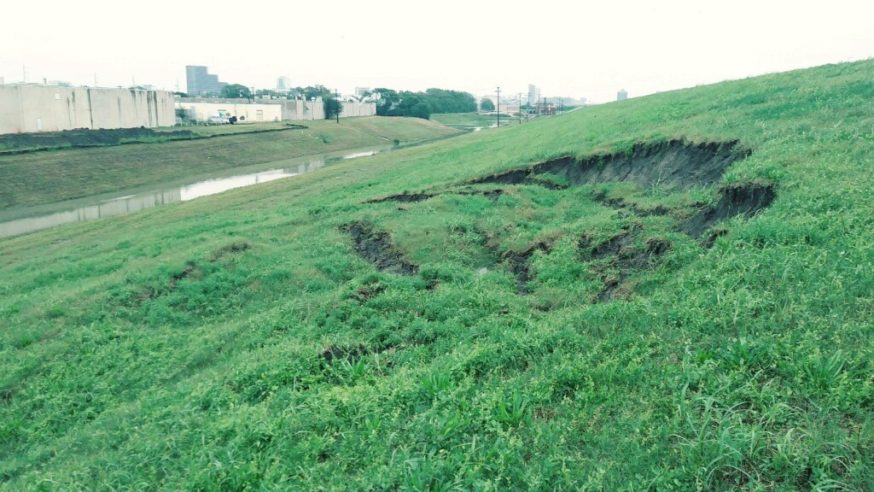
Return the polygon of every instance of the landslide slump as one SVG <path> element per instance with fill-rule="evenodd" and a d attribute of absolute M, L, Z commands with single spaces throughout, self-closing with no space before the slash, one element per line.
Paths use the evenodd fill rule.
<path fill-rule="evenodd" d="M 629 152 L 596 155 L 582 159 L 567 156 L 543 162 L 528 168 L 516 169 L 471 180 L 471 184 L 491 183 L 510 184 L 549 184 L 534 179 L 541 175 L 551 175 L 564 178 L 573 186 L 606 182 L 632 182 L 646 188 L 655 185 L 682 190 L 695 186 L 716 184 L 727 167 L 736 161 L 748 156 L 750 151 L 739 146 L 737 141 L 700 143 L 696 144 L 677 139 L 663 142 L 635 144 Z"/>
<path fill-rule="evenodd" d="M 719 236 L 729 232 L 723 227 L 713 227 L 726 220 L 739 215 L 749 217 L 771 204 L 776 196 L 774 183 L 746 182 L 722 185 L 710 205 L 700 202 L 669 206 L 662 203 L 640 205 L 623 196 L 610 197 L 602 190 L 593 192 L 593 199 L 602 205 L 622 211 L 621 217 L 637 217 L 620 233 L 599 243 L 592 242 L 597 232 L 585 234 L 578 244 L 581 261 L 590 262 L 590 272 L 601 280 L 603 287 L 591 302 L 606 302 L 631 295 L 637 274 L 657 267 L 673 247 L 673 242 L 659 235 L 667 231 L 658 228 L 645 234 L 638 220 L 650 216 L 671 216 L 675 221 L 671 228 L 700 241 L 703 247 L 710 248 Z M 470 180 L 463 184 L 537 185 L 553 190 L 589 184 L 612 182 L 630 182 L 645 190 L 654 189 L 676 193 L 693 187 L 717 184 L 730 164 L 751 154 L 736 141 L 697 143 L 676 139 L 662 142 L 636 144 L 627 152 L 597 155 L 585 158 L 563 157 Z M 410 264 L 394 246 L 388 233 L 375 230 L 367 223 L 353 223 L 342 227 L 353 239 L 357 253 L 381 270 L 408 275 L 417 274 L 417 266 Z M 551 242 L 537 242 L 522 250 L 499 252 L 499 245 L 488 241 L 487 247 L 516 280 L 517 292 L 521 295 L 529 294 L 529 283 L 534 275 L 529 268 L 535 251 L 550 254 Z M 405 203 L 421 202 L 443 195 L 482 195 L 496 202 L 506 191 L 503 187 L 486 190 L 457 186 L 442 190 L 407 191 L 403 193 L 370 199 L 364 203 L 398 202 Z M 495 237 L 490 232 L 484 232 L 483 237 Z"/>

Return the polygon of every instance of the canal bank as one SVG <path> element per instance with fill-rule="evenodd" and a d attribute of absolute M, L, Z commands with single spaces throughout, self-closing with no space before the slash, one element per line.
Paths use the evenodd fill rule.
<path fill-rule="evenodd" d="M 0 238 L 22 235 L 61 225 L 133 213 L 147 209 L 180 202 L 184 202 L 238 188 L 246 187 L 301 175 L 338 162 L 367 157 L 393 150 L 394 147 L 372 147 L 282 160 L 224 170 L 191 178 L 166 182 L 162 184 L 40 205 L 32 207 L 20 207 L 0 211 Z"/>
<path fill-rule="evenodd" d="M 156 185 L 176 180 L 185 180 L 237 168 L 295 158 L 363 149 L 411 145 L 456 135 L 459 131 L 423 119 L 371 117 L 346 119 L 341 124 L 325 121 L 308 122 L 307 128 L 289 131 L 230 134 L 217 138 L 110 146 L 106 147 L 53 150 L 15 155 L 0 155 L 0 211 L 46 204 Z M 236 126 L 215 127 L 218 132 L 236 131 Z"/>

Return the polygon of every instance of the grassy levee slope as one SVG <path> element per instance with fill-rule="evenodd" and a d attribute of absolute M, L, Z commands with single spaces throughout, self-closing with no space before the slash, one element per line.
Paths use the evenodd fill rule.
<path fill-rule="evenodd" d="M 438 122 L 445 125 L 457 128 L 468 128 L 479 127 L 488 128 L 492 125 L 496 125 L 496 117 L 493 115 L 487 115 L 476 113 L 440 113 L 431 115 L 431 120 Z M 503 123 L 508 123 L 508 118 L 513 119 L 502 114 L 501 118 Z M 518 117 L 515 121 L 518 122 Z"/>
<path fill-rule="evenodd" d="M 349 149 L 412 143 L 453 135 L 455 130 L 422 119 L 372 117 L 343 119 L 340 124 L 324 120 L 300 122 L 308 128 L 250 133 L 257 130 L 274 130 L 283 128 L 282 124 L 241 125 L 212 127 L 194 127 L 191 131 L 204 136 L 222 135 L 223 137 L 102 147 L 54 150 L 12 155 L 0 155 L 0 208 L 37 205 L 153 184 L 200 175 L 215 171 Z M 233 132 L 250 132 L 237 135 Z"/>
<path fill-rule="evenodd" d="M 767 76 L 628 100 L 505 129 L 477 133 L 341 164 L 295 178 L 126 216 L 65 227 L 0 242 L 0 479 L 8 489 L 365 490 L 580 490 L 874 490 L 874 110 L 873 61 Z"/>

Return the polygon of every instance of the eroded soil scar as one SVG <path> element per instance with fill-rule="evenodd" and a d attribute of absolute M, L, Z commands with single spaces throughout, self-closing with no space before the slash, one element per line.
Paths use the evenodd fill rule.
<path fill-rule="evenodd" d="M 466 196 L 483 196 L 495 202 L 504 193 L 504 189 L 499 189 L 485 190 L 467 189 L 455 190 L 451 190 L 440 193 L 424 192 L 406 192 L 398 194 L 375 198 L 367 200 L 363 203 L 381 203 L 388 202 L 411 203 L 424 201 L 440 195 L 445 195 L 452 194 Z"/>
<path fill-rule="evenodd" d="M 596 155 L 581 159 L 565 156 L 540 163 L 528 168 L 514 169 L 491 175 L 473 179 L 470 184 L 498 183 L 505 184 L 536 184 L 549 186 L 549 182 L 533 179 L 540 175 L 552 175 L 565 179 L 571 186 L 608 182 L 633 182 L 645 188 L 655 186 L 676 189 L 687 189 L 694 186 L 703 186 L 717 183 L 726 168 L 734 162 L 750 155 L 750 151 L 739 146 L 737 141 L 698 143 L 691 143 L 681 139 L 654 143 L 637 143 L 627 152 Z"/>
<path fill-rule="evenodd" d="M 371 224 L 359 221 L 340 226 L 340 230 L 346 233 L 352 238 L 354 250 L 363 258 L 377 267 L 380 271 L 402 275 L 415 275 L 418 271 L 418 266 L 406 260 L 404 254 L 394 245 L 388 232 L 375 229 Z"/>
<path fill-rule="evenodd" d="M 733 183 L 722 187 L 719 191 L 719 198 L 716 203 L 700 209 L 693 215 L 680 224 L 679 229 L 690 236 L 696 238 L 700 237 L 704 231 L 708 230 L 714 225 L 727 219 L 740 215 L 751 217 L 761 210 L 770 206 L 776 196 L 775 184 L 766 182 L 745 182 L 741 183 Z M 704 242 L 705 246 L 712 245 L 717 237 L 726 233 L 725 229 L 713 232 Z"/>
<path fill-rule="evenodd" d="M 511 251 L 505 252 L 502 256 L 502 261 L 506 264 L 516 280 L 517 292 L 523 295 L 528 293 L 528 283 L 531 279 L 530 272 L 530 259 L 537 250 L 548 254 L 552 246 L 550 242 L 540 241 L 528 247 L 521 251 Z"/>
<path fill-rule="evenodd" d="M 581 255 L 586 259 L 597 260 L 606 260 L 593 265 L 593 272 L 601 278 L 604 285 L 592 301 L 597 302 L 606 302 L 619 297 L 627 297 L 631 292 L 631 286 L 628 279 L 636 273 L 654 268 L 662 256 L 672 249 L 673 245 L 668 239 L 657 237 L 648 238 L 642 249 L 634 245 L 635 241 L 642 233 L 643 229 L 639 225 L 635 224 L 625 228 L 619 233 L 593 246 L 591 237 L 585 236 L 578 243 Z"/>

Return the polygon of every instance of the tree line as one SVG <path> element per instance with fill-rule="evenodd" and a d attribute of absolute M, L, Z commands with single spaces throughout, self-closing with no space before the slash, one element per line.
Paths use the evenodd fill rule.
<path fill-rule="evenodd" d="M 342 104 L 329 89 L 321 85 L 316 86 L 298 87 L 283 93 L 267 89 L 263 89 L 255 91 L 254 96 L 260 97 L 267 96 L 278 98 L 295 99 L 299 97 L 310 100 L 320 97 L 323 99 L 325 119 L 333 119 L 339 116 L 342 110 Z M 241 84 L 229 84 L 222 88 L 220 97 L 234 99 L 239 98 L 253 100 L 253 94 L 249 88 Z"/>
<path fill-rule="evenodd" d="M 401 91 L 385 88 L 378 88 L 364 94 L 364 97 L 370 97 L 376 104 L 377 116 L 398 116 L 417 117 L 427 119 L 434 113 L 461 113 L 474 112 L 478 109 L 475 97 L 468 92 L 431 88 L 423 92 Z M 301 97 L 310 100 L 319 96 L 325 101 L 327 119 L 335 116 L 339 103 L 332 92 L 324 86 L 320 85 L 294 88 L 282 93 L 270 90 L 258 90 L 253 94 L 249 88 L 241 84 L 229 84 L 222 89 L 219 97 L 252 99 L 256 96 L 269 96 L 279 98 L 295 99 Z"/>
<path fill-rule="evenodd" d="M 476 98 L 467 92 L 430 88 L 423 92 L 397 91 L 386 88 L 376 88 L 369 94 L 374 98 L 376 103 L 377 115 L 384 116 L 405 116 L 429 119 L 431 114 L 438 113 L 460 113 L 473 112 L 477 110 Z"/>

